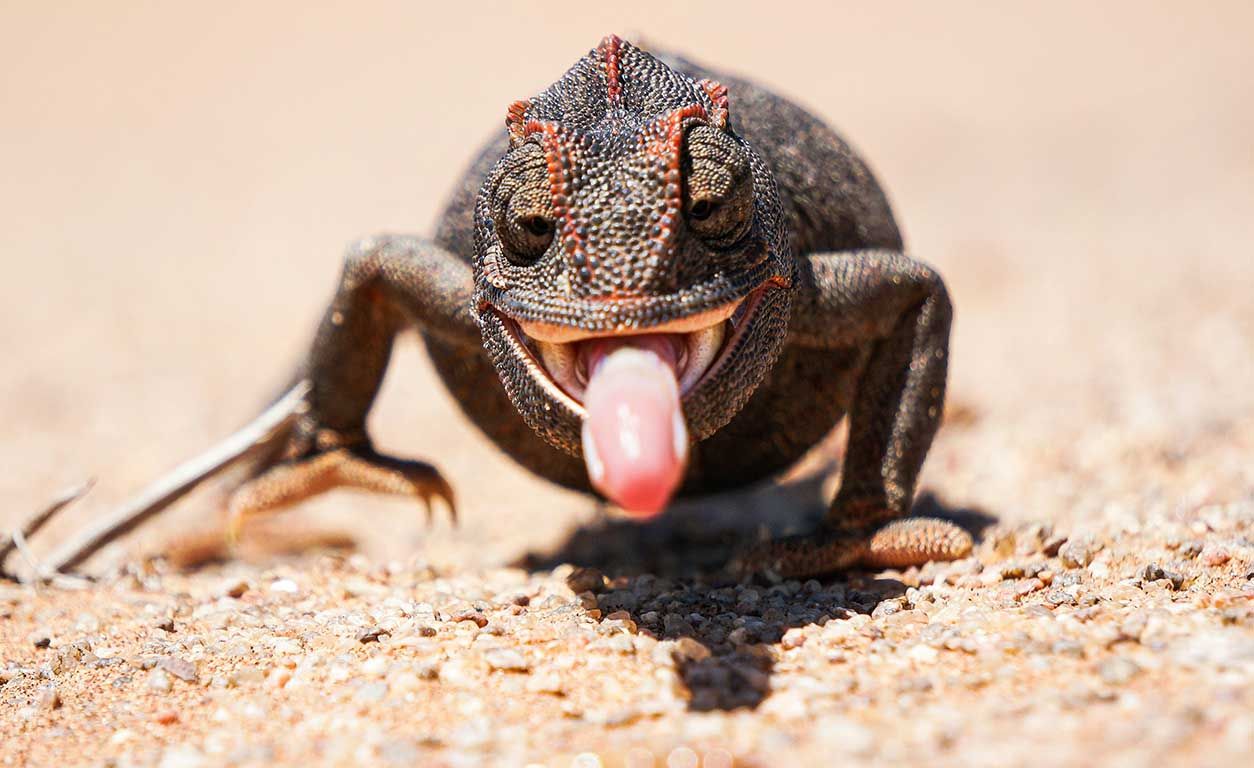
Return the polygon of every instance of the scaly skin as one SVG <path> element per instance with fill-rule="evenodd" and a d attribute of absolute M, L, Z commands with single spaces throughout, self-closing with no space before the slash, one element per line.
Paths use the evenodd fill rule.
<path fill-rule="evenodd" d="M 693 444 L 681 494 L 700 494 L 744 486 L 785 470 L 848 415 L 851 428 L 842 485 L 820 530 L 751 549 L 737 562 L 741 571 L 806 576 L 862 564 L 899 566 L 963 556 L 972 547 L 968 534 L 941 520 L 907 518 L 920 468 L 939 422 L 944 396 L 951 308 L 941 279 L 933 269 L 908 257 L 884 195 L 867 167 L 832 130 L 795 105 L 754 85 L 677 60 L 666 62 L 610 36 L 541 95 L 508 108 L 505 135 L 484 149 L 453 196 L 433 240 L 385 235 L 351 248 L 341 282 L 299 376 L 312 384 L 305 412 L 293 431 L 230 500 L 233 529 L 247 519 L 341 484 L 424 497 L 452 495 L 431 465 L 379 456 L 371 447 L 364 423 L 385 372 L 395 334 L 416 326 L 442 379 L 470 419 L 521 465 L 564 486 L 590 491 L 580 445 L 581 404 L 557 387 L 536 353 L 535 328 L 577 337 L 640 332 L 746 300 L 720 358 L 681 403 Z"/>

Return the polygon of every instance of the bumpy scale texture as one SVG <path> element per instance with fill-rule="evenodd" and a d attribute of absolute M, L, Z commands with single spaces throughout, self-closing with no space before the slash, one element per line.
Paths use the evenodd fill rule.
<path fill-rule="evenodd" d="M 381 456 L 371 447 L 364 424 L 386 368 L 393 338 L 408 327 L 420 330 L 436 369 L 466 415 L 516 461 L 557 483 L 590 491 L 580 447 L 581 405 L 557 390 L 522 327 L 528 323 L 601 335 L 637 332 L 743 300 L 719 359 L 681 403 L 693 444 L 681 494 L 699 494 L 745 486 L 784 471 L 848 415 L 851 427 L 842 484 L 824 524 L 811 534 L 751 548 L 736 563 L 742 571 L 808 575 L 861 564 L 898 566 L 965 555 L 972 543 L 966 533 L 944 521 L 906 517 L 943 405 L 951 310 L 941 278 L 929 267 L 907 256 L 885 197 L 867 167 L 835 132 L 799 107 L 751 83 L 649 53 L 611 35 L 540 95 L 508 106 L 502 134 L 479 154 L 450 200 L 433 240 L 386 235 L 360 242 L 347 256 L 344 276 L 297 379 L 312 387 L 300 420 L 266 450 L 230 503 L 234 524 L 340 484 L 421 497 L 452 495 L 431 465 Z"/>

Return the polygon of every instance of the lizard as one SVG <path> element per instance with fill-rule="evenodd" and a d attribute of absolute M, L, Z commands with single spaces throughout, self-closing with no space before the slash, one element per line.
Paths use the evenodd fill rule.
<path fill-rule="evenodd" d="M 539 95 L 508 106 L 504 130 L 480 151 L 453 192 L 432 238 L 380 234 L 349 247 L 339 285 L 294 380 L 304 387 L 295 417 L 228 496 L 228 530 L 337 486 L 451 502 L 454 491 L 431 463 L 385 455 L 374 448 L 365 426 L 399 333 L 417 329 L 435 371 L 470 421 L 522 467 L 563 486 L 601 495 L 643 521 L 661 513 L 673 498 L 741 488 L 779 475 L 848 417 L 849 426 L 840 486 L 822 523 L 811 532 L 746 546 L 733 565 L 738 573 L 806 577 L 859 566 L 898 567 L 965 556 L 973 547 L 969 534 L 946 520 L 909 516 L 918 475 L 940 421 L 945 395 L 952 306 L 939 272 L 908 254 L 885 194 L 866 164 L 835 131 L 797 104 L 749 81 L 636 46 L 610 34 Z"/>

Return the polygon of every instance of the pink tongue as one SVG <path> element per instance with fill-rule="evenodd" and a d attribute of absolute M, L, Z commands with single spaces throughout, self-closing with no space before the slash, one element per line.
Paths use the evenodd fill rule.
<path fill-rule="evenodd" d="M 590 343 L 581 351 L 591 375 L 583 400 L 587 413 L 582 434 L 585 458 L 591 482 L 601 493 L 634 516 L 647 519 L 663 511 L 683 477 L 688 450 L 688 441 L 674 369 L 676 349 L 665 336 L 640 336 L 627 339 Z"/>

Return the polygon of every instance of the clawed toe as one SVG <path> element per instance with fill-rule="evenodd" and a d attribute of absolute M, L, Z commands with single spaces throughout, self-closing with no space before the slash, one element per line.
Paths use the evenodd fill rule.
<path fill-rule="evenodd" d="M 337 488 L 352 488 L 378 493 L 416 498 L 424 502 L 428 525 L 434 520 L 434 500 L 439 499 L 447 506 L 453 523 L 458 522 L 453 489 L 435 467 L 424 462 L 402 459 L 378 453 L 367 445 L 326 451 L 307 458 L 278 464 L 237 489 L 227 501 L 227 541 L 236 542 L 243 526 L 249 518 L 283 509 L 316 495 Z"/>
<path fill-rule="evenodd" d="M 935 518 L 902 518 L 878 527 L 854 528 L 834 528 L 826 525 L 812 534 L 789 537 L 760 544 L 749 549 L 731 564 L 730 571 L 740 579 L 762 574 L 785 578 L 803 578 L 843 570 L 860 565 L 875 568 L 902 568 L 921 565 L 931 561 L 953 560 L 968 556 L 974 544 L 969 533 L 951 522 Z"/>

